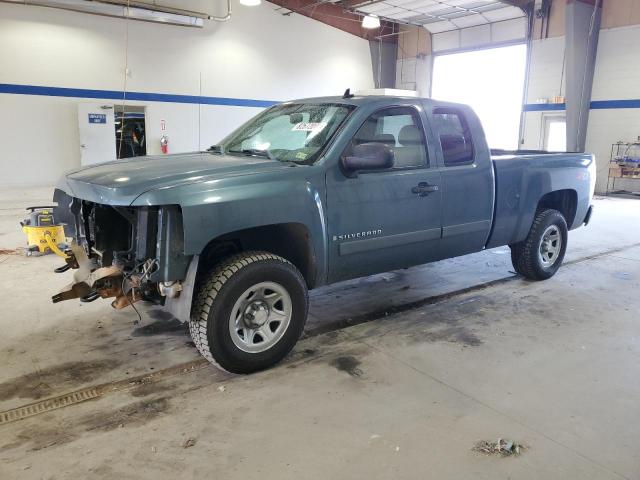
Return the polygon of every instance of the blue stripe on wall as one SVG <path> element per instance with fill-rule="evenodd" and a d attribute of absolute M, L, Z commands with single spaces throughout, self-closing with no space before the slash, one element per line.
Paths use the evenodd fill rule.
<path fill-rule="evenodd" d="M 109 99 L 121 101 L 127 100 L 153 102 L 218 105 L 265 108 L 280 103 L 277 101 L 221 97 L 216 97 L 140 92 L 126 92 L 126 97 L 123 91 L 53 87 L 13 84 L 0 84 L 0 93 L 45 96 L 103 99 Z M 628 100 L 604 100 L 591 102 L 591 109 L 617 109 L 640 108 L 640 99 L 630 99 Z M 527 112 L 544 111 L 561 111 L 567 109 L 565 104 L 552 104 L 536 103 L 534 104 L 525 104 L 522 109 Z"/>
<path fill-rule="evenodd" d="M 0 93 L 30 95 L 64 97 L 103 99 L 109 99 L 122 101 L 126 100 L 156 102 L 217 105 L 251 107 L 268 107 L 280 102 L 274 101 L 250 99 L 185 95 L 139 92 L 126 92 L 126 97 L 123 91 L 84 89 L 11 84 L 0 84 Z"/>
<path fill-rule="evenodd" d="M 552 111 L 565 110 L 566 106 L 564 103 L 560 104 L 555 104 L 538 103 L 534 104 L 525 104 L 522 109 L 526 112 L 547 111 Z"/>
<path fill-rule="evenodd" d="M 619 109 L 636 108 L 640 108 L 640 99 L 630 99 L 628 100 L 617 100 L 595 101 L 591 101 L 591 109 Z"/>
<path fill-rule="evenodd" d="M 590 108 L 594 110 L 603 109 L 621 109 L 640 108 L 640 99 L 630 99 L 626 100 L 609 100 L 591 101 Z M 566 104 L 546 104 L 542 103 L 538 104 L 525 104 L 522 109 L 527 112 L 544 111 L 551 111 L 566 110 Z"/>

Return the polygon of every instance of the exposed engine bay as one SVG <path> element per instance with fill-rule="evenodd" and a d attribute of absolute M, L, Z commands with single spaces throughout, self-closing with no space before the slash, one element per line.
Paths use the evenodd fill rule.
<path fill-rule="evenodd" d="M 100 298 L 115 298 L 111 305 L 118 310 L 141 300 L 163 304 L 166 298 L 175 298 L 179 296 L 191 257 L 184 255 L 184 236 L 180 207 L 176 205 L 140 207 L 114 206 L 91 202 L 72 197 L 57 189 L 53 198 L 58 204 L 56 215 L 64 224 L 66 237 L 74 239 L 66 252 L 65 265 L 55 270 L 59 273 L 75 268 L 74 281 L 52 297 L 53 303 L 78 297 L 82 302 L 90 302 Z"/>

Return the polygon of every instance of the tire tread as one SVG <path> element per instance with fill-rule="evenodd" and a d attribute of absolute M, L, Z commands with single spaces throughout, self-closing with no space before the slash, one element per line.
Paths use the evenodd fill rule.
<path fill-rule="evenodd" d="M 534 280 L 542 280 L 548 278 L 548 275 L 542 275 L 537 268 L 537 248 L 539 231 L 549 218 L 558 215 L 564 220 L 564 218 L 559 211 L 552 209 L 546 209 L 537 211 L 530 230 L 525 240 L 511 246 L 511 257 L 513 266 L 517 273 L 527 278 Z M 566 249 L 566 236 L 563 240 Z M 558 263 L 560 265 L 563 259 L 559 258 Z"/>
<path fill-rule="evenodd" d="M 210 312 L 213 307 L 217 297 L 221 290 L 234 274 L 255 262 L 268 261 L 280 262 L 294 268 L 293 264 L 280 256 L 266 252 L 258 251 L 245 251 L 225 258 L 206 274 L 201 284 L 193 305 L 189 327 L 192 339 L 198 351 L 205 359 L 218 368 L 224 371 L 229 372 L 216 361 L 210 348 L 208 338 L 209 330 L 208 321 Z"/>

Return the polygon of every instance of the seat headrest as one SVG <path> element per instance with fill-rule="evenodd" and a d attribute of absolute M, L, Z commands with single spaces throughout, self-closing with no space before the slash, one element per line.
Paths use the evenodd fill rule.
<path fill-rule="evenodd" d="M 399 143 L 403 146 L 408 146 L 417 145 L 422 143 L 422 136 L 420 130 L 417 126 L 413 125 L 404 125 L 400 130 L 398 135 L 398 139 Z"/>
<path fill-rule="evenodd" d="M 380 134 L 376 135 L 373 141 L 376 143 L 382 143 L 389 146 L 395 146 L 396 142 L 396 140 L 393 134 Z"/>
<path fill-rule="evenodd" d="M 444 151 L 452 150 L 458 148 L 465 148 L 465 139 L 463 135 L 457 134 L 441 134 L 440 137 L 441 146 Z"/>

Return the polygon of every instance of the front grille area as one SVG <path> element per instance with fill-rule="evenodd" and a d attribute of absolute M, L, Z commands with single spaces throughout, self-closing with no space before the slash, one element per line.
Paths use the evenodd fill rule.
<path fill-rule="evenodd" d="M 100 256 L 102 266 L 107 266 L 117 263 L 126 265 L 135 261 L 137 230 L 137 215 L 135 209 L 131 208 L 119 207 L 89 203 L 91 202 L 82 202 L 81 215 L 86 227 L 86 240 L 89 250 Z"/>
<path fill-rule="evenodd" d="M 184 278 L 191 257 L 184 254 L 184 234 L 181 208 L 175 205 L 130 207 L 109 205 L 87 201 L 70 196 L 58 188 L 54 195 L 54 200 L 58 205 L 54 211 L 55 221 L 64 223 L 65 234 L 84 248 L 97 267 L 118 266 L 126 272 L 134 271 L 148 260 L 154 260 L 156 268 L 149 278 L 151 282 L 180 280 Z"/>
<path fill-rule="evenodd" d="M 125 269 L 149 258 L 154 258 L 157 233 L 158 215 L 159 207 L 137 207 L 115 206 L 92 202 L 72 197 L 57 189 L 53 198 L 59 206 L 53 211 L 57 221 L 63 222 L 66 236 L 72 238 L 79 245 L 84 247 L 89 257 L 93 259 L 98 267 L 118 265 Z"/>

